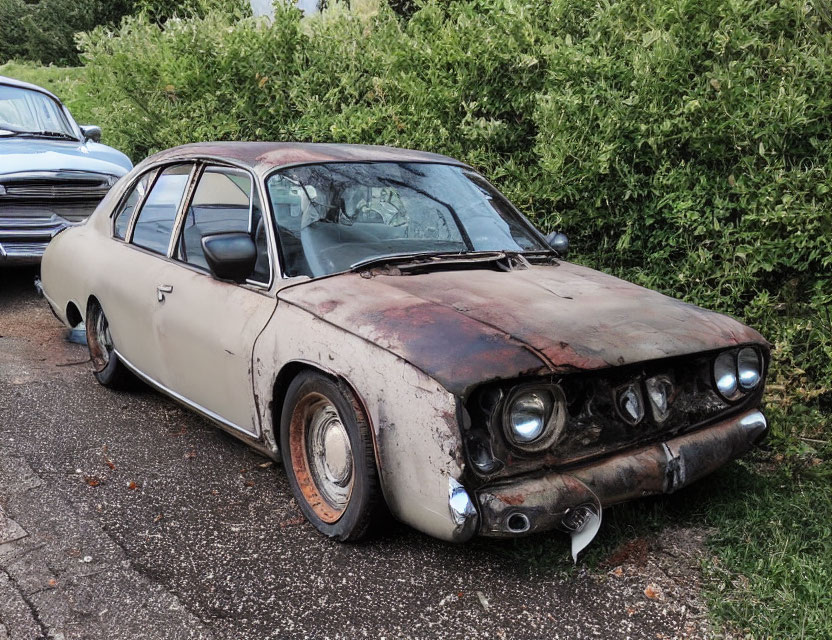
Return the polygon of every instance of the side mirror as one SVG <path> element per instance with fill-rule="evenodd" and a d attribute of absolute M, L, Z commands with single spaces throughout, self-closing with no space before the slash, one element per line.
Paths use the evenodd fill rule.
<path fill-rule="evenodd" d="M 102 132 L 100 127 L 95 125 L 81 125 L 80 128 L 85 140 L 90 140 L 97 143 L 101 141 Z"/>
<path fill-rule="evenodd" d="M 205 258 L 212 274 L 216 279 L 229 280 L 243 284 L 252 273 L 256 265 L 257 251 L 255 244 L 250 235 L 245 232 L 227 232 L 203 236 L 201 240 Z"/>
<path fill-rule="evenodd" d="M 552 232 L 546 236 L 546 240 L 550 247 L 557 252 L 560 258 L 565 259 L 567 258 L 569 250 L 569 241 L 566 235 L 560 232 Z"/>

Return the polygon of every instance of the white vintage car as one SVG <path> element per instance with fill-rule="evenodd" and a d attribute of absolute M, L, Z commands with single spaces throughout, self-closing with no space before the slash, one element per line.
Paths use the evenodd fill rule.
<path fill-rule="evenodd" d="M 433 154 L 380 147 L 266 143 L 205 143 L 170 149 L 145 160 L 115 186 L 86 224 L 61 233 L 50 243 L 42 263 L 43 291 L 56 315 L 71 328 L 84 322 L 96 378 L 105 386 L 122 387 L 135 375 L 284 464 L 295 497 L 307 518 L 324 534 L 346 541 L 362 536 L 382 503 L 400 520 L 441 539 L 463 541 L 474 535 L 509 537 L 557 528 L 590 539 L 604 506 L 645 495 L 675 491 L 751 448 L 769 429 L 759 407 L 770 350 L 761 335 L 736 321 L 565 261 L 567 244 L 562 234 L 546 239 L 480 175 L 461 162 Z"/>
<path fill-rule="evenodd" d="M 101 131 L 97 126 L 78 126 L 67 108 L 51 93 L 41 87 L 0 76 L 0 267 L 39 263 L 46 246 L 54 235 L 69 226 L 80 223 L 87 218 L 115 182 L 132 168 L 132 163 L 123 153 L 100 143 Z"/>

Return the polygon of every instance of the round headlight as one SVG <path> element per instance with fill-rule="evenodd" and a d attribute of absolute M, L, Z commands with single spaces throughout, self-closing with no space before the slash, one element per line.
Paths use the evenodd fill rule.
<path fill-rule="evenodd" d="M 564 419 L 565 398 L 560 387 L 554 386 L 550 388 L 521 390 L 510 397 L 506 407 L 504 418 L 507 438 L 514 444 L 528 450 L 540 450 L 548 446 L 554 441 L 563 425 Z"/>
<path fill-rule="evenodd" d="M 743 390 L 750 390 L 756 387 L 760 382 L 762 378 L 762 369 L 760 356 L 758 350 L 748 347 L 740 350 L 737 357 L 737 365 L 739 385 Z"/>
<path fill-rule="evenodd" d="M 513 437 L 519 443 L 529 443 L 539 438 L 544 431 L 551 411 L 551 399 L 540 392 L 531 392 L 518 396 L 512 403 L 509 414 L 509 422 Z"/>
<path fill-rule="evenodd" d="M 727 399 L 731 400 L 736 396 L 738 389 L 738 383 L 736 369 L 736 364 L 734 354 L 730 352 L 724 352 L 717 357 L 714 363 L 714 378 L 718 390 L 721 395 Z"/>

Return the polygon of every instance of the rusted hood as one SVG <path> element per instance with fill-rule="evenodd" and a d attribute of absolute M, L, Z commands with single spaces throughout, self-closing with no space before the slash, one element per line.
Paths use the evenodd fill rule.
<path fill-rule="evenodd" d="M 295 286 L 281 292 L 280 298 L 389 350 L 433 377 L 451 392 L 462 394 L 473 385 L 488 380 L 530 374 L 595 369 L 698 352 L 743 343 L 765 341 L 757 332 L 731 318 L 693 306 L 605 274 L 570 263 L 503 272 L 488 269 L 433 272 L 416 275 L 376 275 L 369 278 L 356 274 L 344 274 Z"/>

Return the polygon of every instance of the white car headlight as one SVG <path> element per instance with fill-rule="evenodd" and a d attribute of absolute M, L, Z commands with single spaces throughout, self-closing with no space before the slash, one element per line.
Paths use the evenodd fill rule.
<path fill-rule="evenodd" d="M 510 396 L 505 406 L 504 421 L 506 435 L 510 442 L 520 448 L 532 451 L 538 451 L 551 445 L 562 429 L 565 419 L 565 397 L 559 386 L 554 385 L 550 387 L 520 388 Z"/>
<path fill-rule="evenodd" d="M 644 418 L 645 412 L 643 397 L 638 383 L 631 383 L 618 390 L 617 395 L 617 402 L 619 411 L 621 415 L 629 424 L 634 425 L 638 424 Z"/>
<path fill-rule="evenodd" d="M 745 347 L 737 350 L 726 351 L 718 355 L 714 362 L 713 369 L 714 380 L 718 391 L 726 400 L 735 401 L 760 385 L 763 377 L 763 362 L 760 350 L 753 347 Z"/>
<path fill-rule="evenodd" d="M 665 375 L 659 375 L 646 380 L 647 393 L 652 409 L 653 416 L 656 422 L 662 422 L 668 417 L 670 406 L 670 399 L 673 393 L 673 385 L 669 377 Z"/>
<path fill-rule="evenodd" d="M 754 389 L 760 382 L 762 378 L 762 365 L 759 353 L 755 348 L 747 347 L 740 350 L 737 356 L 737 367 L 739 384 L 740 388 L 746 391 Z"/>
<path fill-rule="evenodd" d="M 714 363 L 714 378 L 717 389 L 722 396 L 728 400 L 732 400 L 736 398 L 738 390 L 737 370 L 735 356 L 734 352 L 722 352 L 716 359 Z"/>

